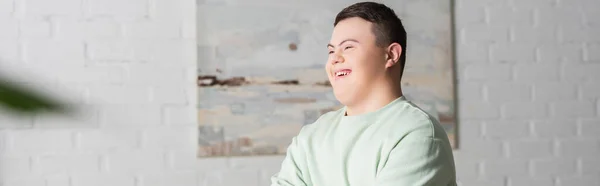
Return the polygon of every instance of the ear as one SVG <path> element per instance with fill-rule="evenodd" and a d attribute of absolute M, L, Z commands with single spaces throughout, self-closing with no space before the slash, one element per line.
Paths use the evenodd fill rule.
<path fill-rule="evenodd" d="M 391 43 L 386 50 L 387 54 L 386 63 L 386 68 L 389 68 L 397 64 L 398 64 L 400 57 L 403 51 L 403 50 L 400 44 L 396 43 Z"/>

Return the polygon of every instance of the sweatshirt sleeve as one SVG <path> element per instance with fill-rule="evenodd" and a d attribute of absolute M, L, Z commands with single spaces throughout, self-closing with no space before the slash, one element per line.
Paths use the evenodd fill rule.
<path fill-rule="evenodd" d="M 298 136 L 293 138 L 291 143 L 287 149 L 286 155 L 281 165 L 280 171 L 275 174 L 271 177 L 271 186 L 305 186 L 307 185 L 303 179 L 303 173 L 302 169 L 305 165 L 305 156 L 304 152 L 299 144 Z"/>
<path fill-rule="evenodd" d="M 454 163 L 452 155 L 448 155 L 448 149 L 443 140 L 435 138 L 409 134 L 398 142 L 396 146 L 390 151 L 387 161 L 377 175 L 375 186 L 397 186 L 401 185 L 422 186 L 444 186 L 455 185 Z"/>

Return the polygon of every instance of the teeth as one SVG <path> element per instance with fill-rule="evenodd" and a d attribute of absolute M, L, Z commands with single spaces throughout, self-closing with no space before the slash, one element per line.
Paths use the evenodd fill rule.
<path fill-rule="evenodd" d="M 339 76 L 344 76 L 348 74 L 347 72 L 336 72 L 336 74 L 334 75 Z"/>

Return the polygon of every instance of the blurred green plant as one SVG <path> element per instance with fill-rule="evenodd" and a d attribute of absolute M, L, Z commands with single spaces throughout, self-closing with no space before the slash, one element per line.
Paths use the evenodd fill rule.
<path fill-rule="evenodd" d="M 9 111 L 13 111 L 22 114 L 29 114 L 33 115 L 42 112 L 66 113 L 70 112 L 67 106 L 61 102 L 55 99 L 53 99 L 40 92 L 25 88 L 19 85 L 8 80 L 4 77 L 0 77 L 0 106 L 7 108 Z"/>

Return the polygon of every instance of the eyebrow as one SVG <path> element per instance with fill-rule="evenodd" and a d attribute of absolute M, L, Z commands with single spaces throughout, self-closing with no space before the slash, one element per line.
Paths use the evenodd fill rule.
<path fill-rule="evenodd" d="M 344 43 L 348 41 L 350 41 L 354 42 L 359 43 L 357 40 L 353 39 L 346 39 L 341 42 L 340 43 L 338 46 L 343 44 Z M 336 47 L 331 44 L 327 44 L 327 47 L 331 47 L 335 48 Z"/>

